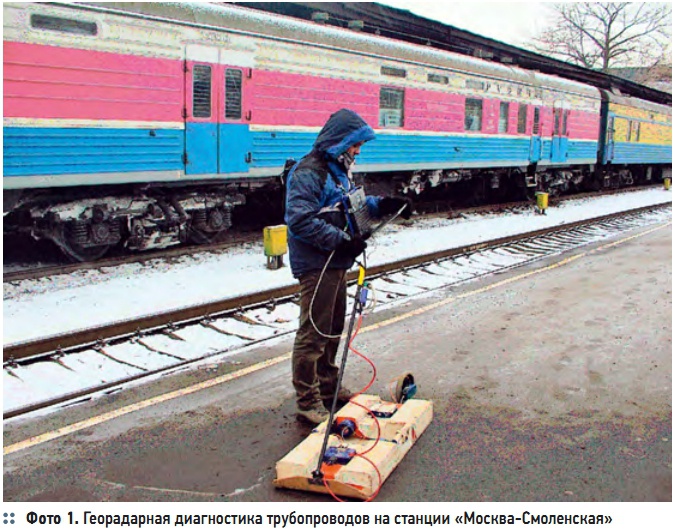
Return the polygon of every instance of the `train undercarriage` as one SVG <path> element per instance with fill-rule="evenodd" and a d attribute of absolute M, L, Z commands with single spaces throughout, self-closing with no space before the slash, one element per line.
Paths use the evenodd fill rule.
<path fill-rule="evenodd" d="M 28 234 L 36 240 L 48 240 L 56 244 L 72 261 L 93 261 L 103 256 L 113 247 L 134 251 L 166 248 L 184 243 L 203 244 L 212 241 L 235 225 L 248 222 L 274 224 L 283 223 L 282 190 L 279 179 L 271 179 L 245 187 L 212 185 L 183 187 L 135 187 L 82 188 L 57 191 L 35 190 L 21 193 L 4 191 L 4 233 Z M 589 166 L 562 168 L 528 168 L 461 169 L 369 174 L 358 177 L 370 195 L 402 194 L 411 198 L 418 204 L 440 201 L 449 206 L 457 207 L 532 199 L 537 191 L 545 191 L 554 196 L 583 191 L 618 188 L 662 180 L 663 168 L 658 166 Z"/>
<path fill-rule="evenodd" d="M 463 169 L 420 171 L 411 173 L 382 176 L 374 174 L 366 176 L 366 186 L 380 194 L 397 193 L 419 200 L 443 196 L 450 199 L 458 205 L 468 206 L 506 201 L 528 200 L 533 198 L 536 192 L 543 191 L 555 196 L 586 191 L 595 191 L 641 185 L 662 180 L 662 168 L 658 166 L 637 165 L 627 166 L 604 166 L 600 167 L 593 165 L 570 167 L 537 167 L 534 165 L 521 168 L 500 168 L 484 170 Z"/>
<path fill-rule="evenodd" d="M 35 239 L 46 239 L 52 241 L 73 261 L 91 261 L 102 257 L 112 247 L 121 246 L 130 251 L 140 251 L 165 248 L 188 242 L 200 244 L 207 243 L 232 226 L 232 213 L 234 208 L 245 203 L 245 194 L 215 188 L 151 189 L 145 190 L 130 189 L 124 190 L 110 189 L 108 194 L 95 190 L 80 189 L 76 195 L 65 198 L 39 192 L 22 197 L 12 212 L 5 214 L 4 229 L 5 234 L 13 231 L 30 235 Z M 93 197 L 87 191 L 96 192 Z"/>

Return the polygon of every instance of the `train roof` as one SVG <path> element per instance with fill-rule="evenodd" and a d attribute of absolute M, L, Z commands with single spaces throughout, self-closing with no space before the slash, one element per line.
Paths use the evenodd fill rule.
<path fill-rule="evenodd" d="M 60 5 L 117 12 L 216 29 L 241 32 L 291 41 L 310 43 L 315 46 L 349 50 L 355 53 L 465 73 L 573 93 L 598 99 L 599 94 L 596 88 L 575 81 L 524 69 L 520 67 L 499 63 L 419 44 L 415 44 L 383 36 L 354 31 L 245 7 L 239 5 L 216 3 L 178 2 L 79 2 L 75 3 L 57 3 Z"/>
<path fill-rule="evenodd" d="M 603 91 L 607 100 L 615 104 L 633 107 L 653 112 L 656 112 L 671 116 L 672 112 L 671 106 L 668 106 L 637 98 L 621 96 L 605 91 Z"/>
<path fill-rule="evenodd" d="M 571 64 L 478 35 L 459 28 L 413 14 L 408 11 L 370 2 L 349 2 L 345 3 L 327 2 L 302 3 L 298 2 L 235 2 L 239 5 L 308 20 L 317 12 L 327 13 L 329 17 L 328 23 L 347 25 L 352 21 L 363 21 L 361 31 L 377 34 L 412 43 L 429 45 L 435 48 L 467 55 L 480 56 L 494 62 L 512 64 L 528 70 L 538 71 L 591 85 L 598 88 L 671 106 L 672 94 L 639 84 L 617 76 Z"/>

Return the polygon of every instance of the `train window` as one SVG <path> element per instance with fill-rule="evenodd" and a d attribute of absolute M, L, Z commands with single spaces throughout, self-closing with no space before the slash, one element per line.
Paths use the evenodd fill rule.
<path fill-rule="evenodd" d="M 532 134 L 535 135 L 540 135 L 540 108 L 536 107 L 535 106 L 534 110 L 533 129 Z"/>
<path fill-rule="evenodd" d="M 443 84 L 449 84 L 449 77 L 445 75 L 433 74 L 428 74 L 428 82 Z"/>
<path fill-rule="evenodd" d="M 209 118 L 211 115 L 211 67 L 207 65 L 194 65 L 193 72 L 193 116 L 197 118 Z"/>
<path fill-rule="evenodd" d="M 98 32 L 97 24 L 94 22 L 87 22 L 79 20 L 36 14 L 32 14 L 30 18 L 30 24 L 32 28 L 45 30 L 49 30 L 80 35 L 86 35 L 95 36 Z"/>
<path fill-rule="evenodd" d="M 638 142 L 640 134 L 640 123 L 635 121 L 629 121 L 628 128 L 627 141 L 632 142 Z"/>
<path fill-rule="evenodd" d="M 480 90 L 487 90 L 488 87 L 487 87 L 485 83 L 481 81 L 477 81 L 473 79 L 466 79 L 465 81 L 465 85 L 467 89 Z"/>
<path fill-rule="evenodd" d="M 242 71 L 238 69 L 226 69 L 225 74 L 225 119 L 240 120 L 242 116 Z"/>
<path fill-rule="evenodd" d="M 466 131 L 481 131 L 482 127 L 482 100 L 467 98 L 465 102 L 465 121 L 464 125 Z"/>
<path fill-rule="evenodd" d="M 406 78 L 407 73 L 406 70 L 398 68 L 386 66 L 382 66 L 380 72 L 383 75 L 391 76 L 395 77 Z"/>
<path fill-rule="evenodd" d="M 508 128 L 509 104 L 510 103 L 502 102 L 501 101 L 500 105 L 498 128 L 498 133 L 506 133 Z"/>
<path fill-rule="evenodd" d="M 379 126 L 386 127 L 402 127 L 404 123 L 404 90 L 387 87 L 380 87 L 380 94 Z"/>
<path fill-rule="evenodd" d="M 528 106 L 524 104 L 519 104 L 518 114 L 517 131 L 519 134 L 523 134 L 526 132 L 526 128 L 527 114 Z"/>

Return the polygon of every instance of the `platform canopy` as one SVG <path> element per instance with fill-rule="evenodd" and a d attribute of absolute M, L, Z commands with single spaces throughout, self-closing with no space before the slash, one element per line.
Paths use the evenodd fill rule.
<path fill-rule="evenodd" d="M 409 11 L 369 2 L 315 2 L 311 3 L 289 2 L 235 2 L 237 5 L 306 20 L 314 20 L 326 24 L 355 30 L 462 54 L 562 77 L 590 85 L 626 96 L 631 96 L 671 106 L 672 95 L 623 78 L 568 63 L 481 36 L 459 28 L 413 14 Z"/>

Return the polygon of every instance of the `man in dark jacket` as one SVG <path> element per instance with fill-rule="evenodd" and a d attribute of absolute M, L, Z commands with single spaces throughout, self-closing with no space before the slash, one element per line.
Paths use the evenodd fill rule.
<path fill-rule="evenodd" d="M 300 280 L 300 322 L 295 341 L 292 359 L 293 381 L 297 396 L 298 417 L 316 425 L 329 417 L 326 407 L 331 405 L 336 391 L 340 405 L 349 400 L 352 394 L 344 388 L 337 389 L 338 369 L 335 362 L 346 313 L 346 274 L 367 245 L 362 235 L 349 230 L 342 206 L 344 196 L 356 188 L 351 176 L 351 167 L 363 144 L 375 138 L 374 131 L 359 115 L 350 110 L 342 109 L 331 116 L 320 132 L 310 153 L 292 168 L 287 179 L 286 210 L 285 220 L 288 228 L 291 273 Z M 383 198 L 368 196 L 366 202 L 369 214 L 374 217 L 396 213 L 405 206 L 400 216 L 409 219 L 411 212 L 409 201 L 401 198 Z"/>

